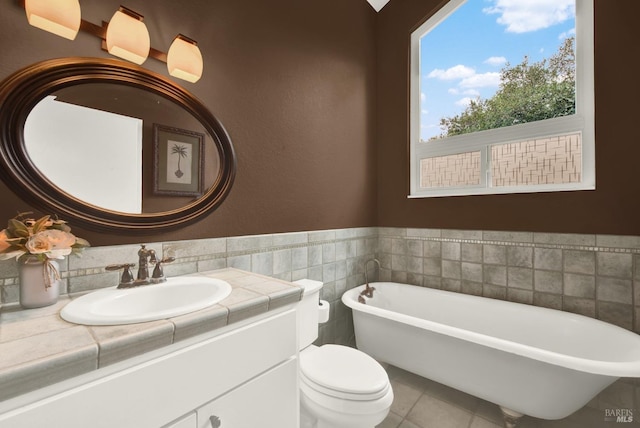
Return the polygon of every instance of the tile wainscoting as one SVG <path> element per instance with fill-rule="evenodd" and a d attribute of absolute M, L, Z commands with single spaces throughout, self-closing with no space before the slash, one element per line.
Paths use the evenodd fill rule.
<path fill-rule="evenodd" d="M 153 249 L 164 257 L 173 256 L 177 260 L 164 266 L 165 273 L 168 277 L 231 267 L 290 281 L 307 278 L 325 282 L 320 298 L 331 302 L 330 321 L 320 326 L 318 344 L 335 343 L 354 345 L 353 324 L 350 311 L 340 302 L 341 295 L 348 289 L 364 283 L 363 267 L 366 260 L 375 257 L 378 246 L 378 228 L 372 227 L 246 236 L 168 242 L 146 243 L 148 249 Z M 119 246 L 91 247 L 84 250 L 81 257 L 70 256 L 60 261 L 62 280 L 61 294 L 73 294 L 116 285 L 119 281 L 119 272 L 106 272 L 104 267 L 110 264 L 137 263 L 139 245 L 123 245 Z M 19 295 L 17 265 L 13 260 L 0 262 L 0 296 L 1 310 L 9 311 L 18 308 Z M 136 275 L 137 267 L 131 270 Z"/>
<path fill-rule="evenodd" d="M 378 228 L 379 243 L 378 254 L 382 266 L 381 279 L 535 305 L 577 313 L 602 320 L 640 333 L 640 237 L 630 236 L 568 234 L 399 228 Z"/>

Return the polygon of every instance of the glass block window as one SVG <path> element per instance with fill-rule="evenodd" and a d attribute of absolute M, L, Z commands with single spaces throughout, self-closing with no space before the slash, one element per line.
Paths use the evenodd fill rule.
<path fill-rule="evenodd" d="M 479 151 L 427 158 L 420 161 L 421 167 L 421 188 L 447 187 L 468 186 L 479 185 L 481 176 L 480 161 L 481 154 Z"/>

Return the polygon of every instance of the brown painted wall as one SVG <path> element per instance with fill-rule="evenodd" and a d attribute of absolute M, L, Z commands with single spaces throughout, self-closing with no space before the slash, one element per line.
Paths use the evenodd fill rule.
<path fill-rule="evenodd" d="M 166 52 L 174 36 L 180 32 L 198 41 L 205 60 L 204 77 L 195 84 L 183 84 L 219 118 L 232 138 L 238 158 L 238 172 L 232 191 L 220 208 L 202 220 L 181 230 L 141 237 L 113 235 L 88 231 L 72 225 L 75 232 L 96 245 L 282 232 L 334 228 L 372 226 L 376 224 L 374 126 L 375 104 L 375 11 L 363 0 L 299 1 L 295 0 L 192 0 L 184 3 L 171 0 L 130 0 L 124 5 L 143 14 L 151 36 L 152 46 Z M 15 0 L 0 0 L 0 79 L 25 66 L 46 59 L 70 56 L 109 57 L 99 47 L 98 39 L 82 33 L 72 42 L 49 34 L 28 25 L 24 13 Z M 18 211 L 33 210 L 20 197 L 20 189 L 9 189 L 0 182 L 0 226 Z M 81 0 L 83 18 L 94 23 L 109 19 L 121 2 L 113 0 Z M 149 58 L 143 66 L 166 76 L 165 65 Z"/>
<path fill-rule="evenodd" d="M 243 0 L 229 1 L 194 0 L 187 3 L 158 0 L 151 5 L 143 0 L 132 0 L 125 5 L 144 14 L 154 47 L 166 51 L 175 33 L 182 32 L 198 40 L 205 59 L 205 77 L 196 84 L 183 83 L 222 121 L 232 138 L 238 155 L 238 176 L 230 195 L 220 208 L 206 218 L 184 229 L 142 237 L 116 236 L 73 228 L 95 245 L 209 237 L 375 225 L 384 226 L 622 234 L 640 235 L 640 181 L 636 176 L 640 147 L 635 130 L 640 92 L 635 69 L 630 64 L 640 37 L 632 26 L 640 11 L 638 0 L 596 0 L 596 135 L 597 191 L 418 199 L 407 200 L 407 61 L 409 32 L 437 7 L 440 0 L 392 0 L 377 16 L 364 0 L 330 0 L 319 2 Z M 109 56 L 98 49 L 98 40 L 82 33 L 72 43 L 29 26 L 15 0 L 0 0 L 0 79 L 29 64 L 46 59 L 67 56 Z M 32 210 L 19 196 L 21 189 L 9 189 L 0 182 L 0 225 L 18 211 Z M 83 18 L 95 23 L 108 20 L 120 2 L 109 0 L 82 0 Z M 149 59 L 143 66 L 166 76 L 164 65 Z"/>
<path fill-rule="evenodd" d="M 407 155 L 408 133 L 408 39 L 410 31 L 437 8 L 441 0 L 393 0 L 378 14 L 377 27 L 378 81 L 376 94 L 378 101 L 376 134 L 378 138 L 378 225 L 383 226 L 499 230 L 640 235 L 640 179 L 638 175 L 640 156 L 640 142 L 637 131 L 640 93 L 637 68 L 630 65 L 637 55 L 640 33 L 637 29 L 637 17 L 640 13 L 640 2 L 636 0 L 595 0 L 596 181 L 596 191 L 408 199 L 408 166 Z"/>

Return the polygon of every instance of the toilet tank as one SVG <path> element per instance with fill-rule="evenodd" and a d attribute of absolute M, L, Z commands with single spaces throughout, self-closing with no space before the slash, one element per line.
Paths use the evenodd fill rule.
<path fill-rule="evenodd" d="M 303 295 L 301 300 L 297 307 L 297 319 L 298 327 L 299 351 L 312 344 L 318 338 L 319 306 L 319 301 L 320 291 L 323 285 L 323 282 L 307 279 L 302 279 L 293 282 L 303 288 Z"/>

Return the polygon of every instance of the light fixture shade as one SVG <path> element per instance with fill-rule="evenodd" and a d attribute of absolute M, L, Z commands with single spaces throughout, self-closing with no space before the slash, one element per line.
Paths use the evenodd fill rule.
<path fill-rule="evenodd" d="M 107 51 L 111 54 L 135 63 L 140 65 L 145 61 L 149 54 L 150 46 L 150 37 L 147 28 L 143 21 L 143 16 L 122 6 L 117 10 L 108 25 L 106 33 L 106 39 Z"/>
<path fill-rule="evenodd" d="M 200 51 L 195 41 L 181 34 L 178 34 L 169 48 L 167 55 L 167 66 L 169 74 L 175 77 L 194 83 L 201 78 L 203 70 L 203 59 Z"/>
<path fill-rule="evenodd" d="M 81 21 L 81 10 L 78 0 L 25 0 L 25 10 L 29 24 L 36 27 L 68 39 L 74 40 L 78 32 Z"/>

